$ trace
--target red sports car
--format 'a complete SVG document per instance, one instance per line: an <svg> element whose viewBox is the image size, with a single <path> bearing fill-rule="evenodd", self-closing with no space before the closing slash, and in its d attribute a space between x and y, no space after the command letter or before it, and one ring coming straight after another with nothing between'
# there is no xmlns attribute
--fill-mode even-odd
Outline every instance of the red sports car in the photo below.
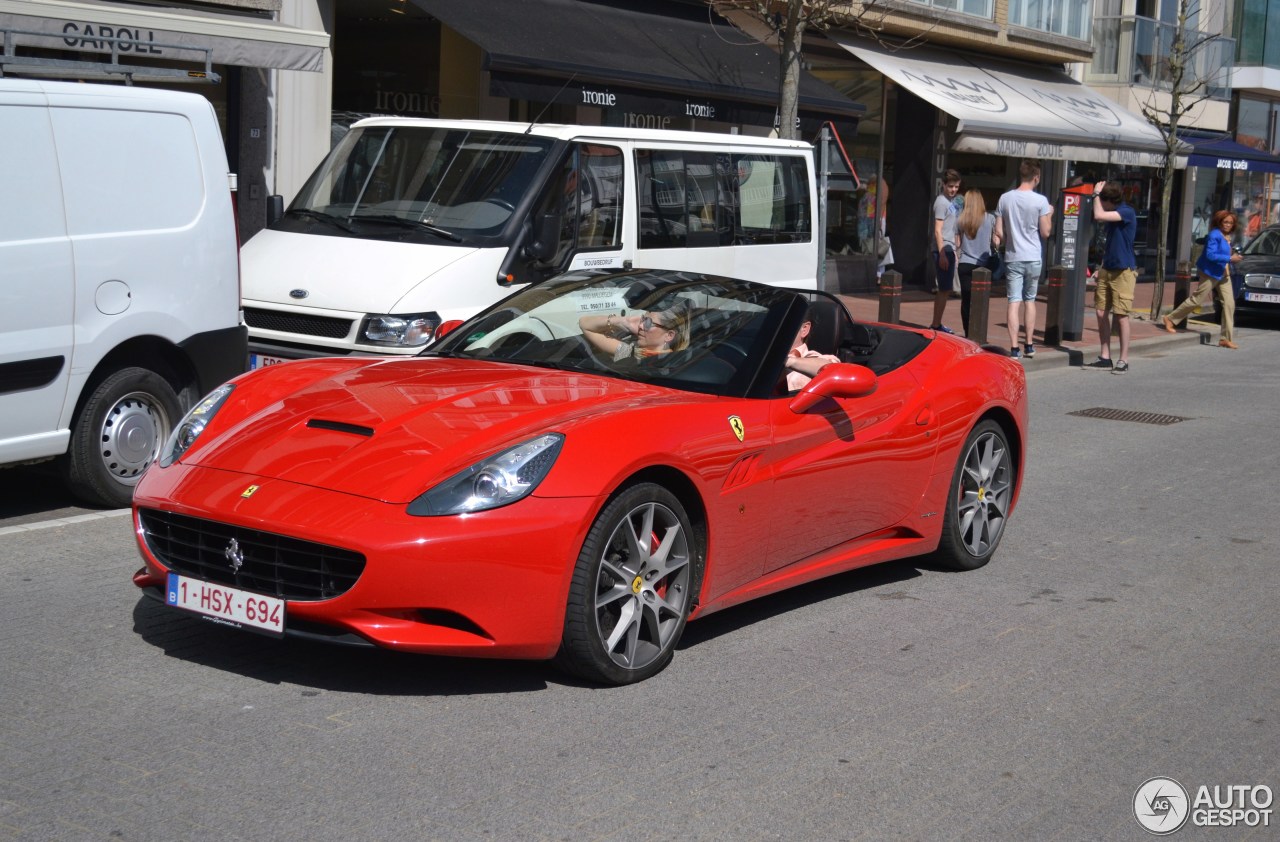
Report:
<svg viewBox="0 0 1280 842"><path fill-rule="evenodd" d="M283 364L242 375L209 395L184 419L136 489L133 515L144 566L133 579L147 595L218 623L268 633L445 655L548 659L592 681L621 684L642 680L668 665L687 620L784 588L873 563L927 553L950 568L975 569L991 559L1013 510L1025 461L1027 405L1024 373L1018 362L968 341L927 331L853 322L836 298L687 272L637 271L569 274L519 292L456 329L415 358L326 358ZM806 324L808 349L837 357L798 390L787 389L790 350Z"/></svg>

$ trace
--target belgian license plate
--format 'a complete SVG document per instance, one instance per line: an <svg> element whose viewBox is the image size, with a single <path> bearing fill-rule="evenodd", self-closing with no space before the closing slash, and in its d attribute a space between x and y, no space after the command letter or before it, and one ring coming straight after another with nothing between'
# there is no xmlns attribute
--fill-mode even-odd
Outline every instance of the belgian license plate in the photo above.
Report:
<svg viewBox="0 0 1280 842"><path fill-rule="evenodd" d="M249 366L250 370L254 370L277 364L288 362L289 360L282 358L273 356L251 353L249 356Z"/></svg>
<svg viewBox="0 0 1280 842"><path fill-rule="evenodd" d="M281 599L169 573L166 591L166 604L203 615L215 622L237 628L246 628L283 636L285 623L285 603Z"/></svg>
<svg viewBox="0 0 1280 842"><path fill-rule="evenodd" d="M1259 293L1246 291L1245 297L1246 301L1265 303L1280 303L1280 294L1268 293Z"/></svg>

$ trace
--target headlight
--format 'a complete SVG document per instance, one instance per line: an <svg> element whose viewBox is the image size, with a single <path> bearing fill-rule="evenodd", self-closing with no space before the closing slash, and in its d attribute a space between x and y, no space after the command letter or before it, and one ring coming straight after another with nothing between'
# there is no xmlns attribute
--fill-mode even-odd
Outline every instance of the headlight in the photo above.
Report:
<svg viewBox="0 0 1280 842"><path fill-rule="evenodd" d="M234 388L232 384L224 384L213 391L191 410L176 427L166 443L160 457L159 464L161 468L167 467L179 459L203 432L207 424L221 407Z"/></svg>
<svg viewBox="0 0 1280 842"><path fill-rule="evenodd" d="M550 433L516 446L479 462L431 489L410 503L407 514L418 516L436 516L482 511L508 505L530 494L545 477L555 462L565 437L557 433Z"/></svg>
<svg viewBox="0 0 1280 842"><path fill-rule="evenodd" d="M403 315L370 315L366 317L360 329L358 341L369 344L398 347L421 347L431 340L439 321L439 317L433 313Z"/></svg>

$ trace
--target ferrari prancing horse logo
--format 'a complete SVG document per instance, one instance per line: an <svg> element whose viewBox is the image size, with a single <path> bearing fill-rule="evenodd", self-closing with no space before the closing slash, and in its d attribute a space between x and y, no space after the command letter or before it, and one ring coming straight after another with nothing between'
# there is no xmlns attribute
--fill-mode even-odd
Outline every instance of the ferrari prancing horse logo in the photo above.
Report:
<svg viewBox="0 0 1280 842"><path fill-rule="evenodd" d="M744 441L745 433L745 429L742 421L739 416L733 415L727 419L732 430L739 442Z"/></svg>
<svg viewBox="0 0 1280 842"><path fill-rule="evenodd" d="M242 493L242 498L248 498L252 496L259 489L259 485L254 484L247 487Z"/></svg>

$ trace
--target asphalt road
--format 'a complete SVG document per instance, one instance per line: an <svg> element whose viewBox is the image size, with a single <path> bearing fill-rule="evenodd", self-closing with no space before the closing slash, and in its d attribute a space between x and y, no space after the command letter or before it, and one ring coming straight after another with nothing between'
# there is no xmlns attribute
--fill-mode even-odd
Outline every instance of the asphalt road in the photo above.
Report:
<svg viewBox="0 0 1280 842"><path fill-rule="evenodd" d="M673 665L648 683L616 690L582 686L539 664L434 659L285 642L224 630L141 601L128 577L139 566L126 514L75 509L62 500L16 506L8 472L0 516L0 840L616 840L1146 839L1131 806L1139 784L1166 775L1186 786L1280 785L1280 620L1273 604L1280 591L1275 505L1280 409L1280 333L1245 328L1240 352L1187 344L1135 359L1128 376L1061 368L1032 374L1032 450L1020 507L992 564L974 573L945 573L903 562L848 574L690 624ZM1183 827L1173 839L1276 839L1271 827ZM1172 415L1186 420L1164 425L1071 416L1090 407Z"/></svg>

